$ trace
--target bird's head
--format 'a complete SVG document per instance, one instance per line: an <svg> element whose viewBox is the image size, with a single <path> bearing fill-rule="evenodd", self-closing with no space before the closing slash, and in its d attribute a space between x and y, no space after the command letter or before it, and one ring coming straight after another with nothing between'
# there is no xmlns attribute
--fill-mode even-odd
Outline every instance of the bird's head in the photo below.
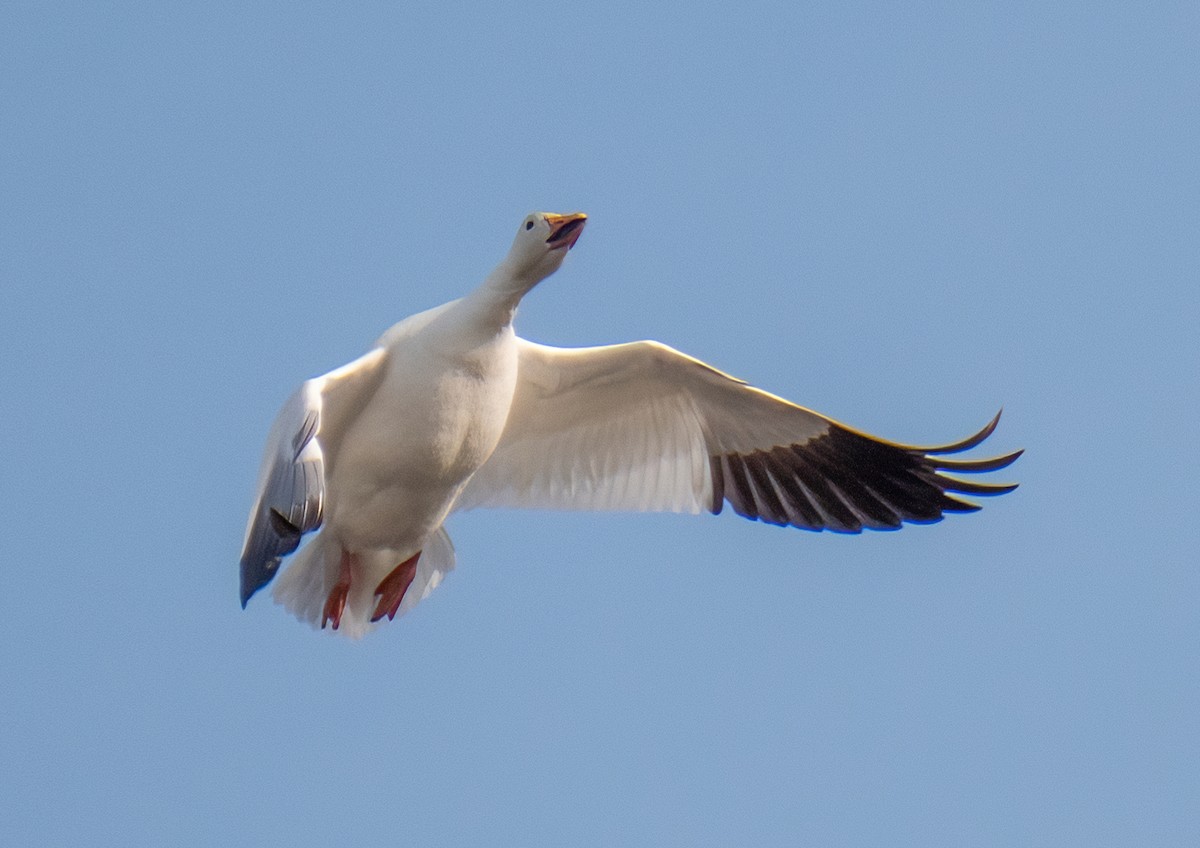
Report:
<svg viewBox="0 0 1200 848"><path fill-rule="evenodd" d="M522 221L505 263L512 274L525 280L532 286L557 270L582 233L587 217L584 213L558 214L542 212L529 213Z"/></svg>

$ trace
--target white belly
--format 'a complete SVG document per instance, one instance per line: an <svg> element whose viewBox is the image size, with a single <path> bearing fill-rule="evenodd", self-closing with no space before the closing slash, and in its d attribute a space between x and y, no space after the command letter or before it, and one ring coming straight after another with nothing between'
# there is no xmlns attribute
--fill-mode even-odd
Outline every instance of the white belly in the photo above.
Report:
<svg viewBox="0 0 1200 848"><path fill-rule="evenodd" d="M365 409L347 432L329 471L326 511L327 530L335 534L346 550L359 551L382 548L414 553L446 517L464 484L492 453L502 433L514 391L516 375L516 353L510 333L479 349L448 355L418 344L400 345L392 350L385 379Z"/></svg>

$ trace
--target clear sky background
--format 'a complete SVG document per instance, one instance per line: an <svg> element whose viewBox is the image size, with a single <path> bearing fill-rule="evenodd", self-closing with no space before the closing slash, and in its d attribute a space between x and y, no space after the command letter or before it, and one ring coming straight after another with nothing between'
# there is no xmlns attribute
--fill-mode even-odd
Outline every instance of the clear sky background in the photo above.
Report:
<svg viewBox="0 0 1200 848"><path fill-rule="evenodd" d="M0 499L5 597L0 624L0 843L7 845L757 845L1200 845L1200 588L1196 432L1200 408L1200 16L1194 3L776 4L340 4L324 12L292 4L58 4L7 3L0 32ZM237 559L263 441L278 406L298 382L356 357L393 321L465 293L502 257L523 214L534 209L589 212L589 228L563 268L525 301L517 328L542 343L585 345L654 337L805 405L891 439L928 443L963 437L1006 408L991 451L1028 450L1004 475L1023 486L977 514L893 533L833 537L714 517L478 512L451 519L460 568L413 614L357 644L306 629L261 595L243 612L237 603Z"/></svg>

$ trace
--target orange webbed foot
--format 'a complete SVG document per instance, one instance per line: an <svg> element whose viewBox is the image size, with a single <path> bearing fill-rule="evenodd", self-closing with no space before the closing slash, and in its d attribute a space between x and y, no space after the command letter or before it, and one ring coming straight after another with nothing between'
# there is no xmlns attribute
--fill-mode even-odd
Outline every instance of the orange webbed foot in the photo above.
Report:
<svg viewBox="0 0 1200 848"><path fill-rule="evenodd" d="M392 570L379 584L375 593L379 600L370 621L377 622L386 616L389 620L393 620L406 593L414 579L418 560L421 552L419 551Z"/></svg>
<svg viewBox="0 0 1200 848"><path fill-rule="evenodd" d="M329 594L324 607L321 629L325 629L326 625L332 621L332 630L338 630L346 604L351 584L351 567L358 557L343 550L338 579Z"/></svg>

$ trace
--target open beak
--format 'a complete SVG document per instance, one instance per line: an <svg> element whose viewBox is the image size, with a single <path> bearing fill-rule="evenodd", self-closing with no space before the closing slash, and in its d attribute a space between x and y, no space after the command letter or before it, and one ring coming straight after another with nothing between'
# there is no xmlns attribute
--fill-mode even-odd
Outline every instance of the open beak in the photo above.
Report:
<svg viewBox="0 0 1200 848"><path fill-rule="evenodd" d="M566 215L548 214L544 216L550 227L550 234L546 241L554 250L563 247L569 250L574 246L582 233L587 217L585 213L573 213Z"/></svg>

